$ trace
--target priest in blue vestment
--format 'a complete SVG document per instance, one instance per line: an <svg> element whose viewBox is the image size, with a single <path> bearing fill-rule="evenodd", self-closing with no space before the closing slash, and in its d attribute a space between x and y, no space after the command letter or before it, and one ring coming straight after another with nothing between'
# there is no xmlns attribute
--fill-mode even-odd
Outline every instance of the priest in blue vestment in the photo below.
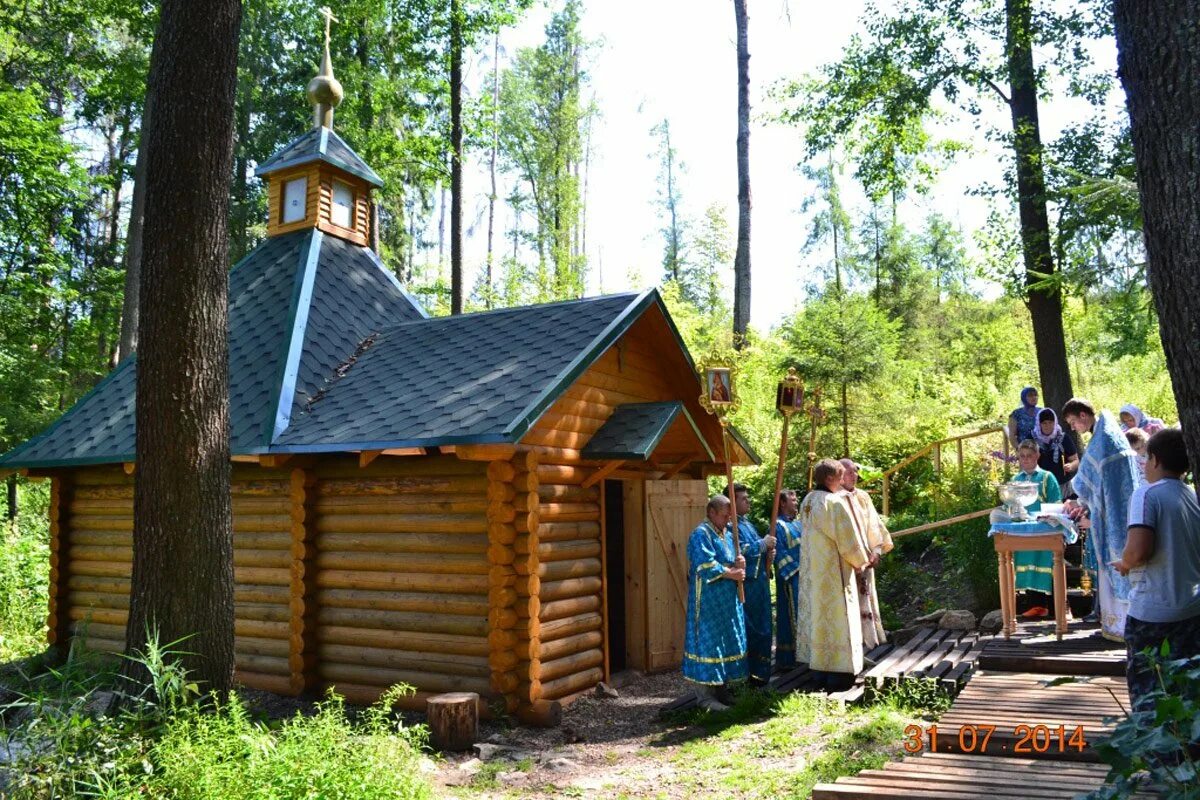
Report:
<svg viewBox="0 0 1200 800"><path fill-rule="evenodd" d="M1130 586L1129 579L1114 568L1113 564L1120 561L1126 544L1129 502L1140 481L1136 455L1129 445L1116 418L1108 411L1098 413L1086 400L1075 398L1065 404L1061 417L1079 434L1091 431L1091 435L1072 485L1078 497L1078 505L1086 508L1090 521L1084 555L1084 567L1097 576L1095 591L1102 635L1110 640L1123 641Z"/></svg>
<svg viewBox="0 0 1200 800"><path fill-rule="evenodd" d="M744 611L747 645L747 663L751 685L766 686L772 672L773 619L769 572L773 557L776 540L773 535L759 536L757 530L749 520L750 500L747 487L735 483L734 491L737 508L739 545L746 562L745 595Z"/></svg>
<svg viewBox="0 0 1200 800"><path fill-rule="evenodd" d="M715 691L747 676L745 620L738 597L738 582L744 578L745 559L735 552L732 535L726 529L732 508L727 497L718 495L709 500L704 521L691 533L688 544L689 578L685 646L682 671L684 678L701 686L701 705L714 711L726 708L716 697Z"/></svg>
<svg viewBox="0 0 1200 800"><path fill-rule="evenodd" d="M796 666L795 649L795 631L799 586L800 554L802 530L796 515L799 508L796 493L792 490L782 490L779 500L779 514L775 533L778 551L775 561L776 601L776 634L775 666L781 669L790 669Z"/></svg>

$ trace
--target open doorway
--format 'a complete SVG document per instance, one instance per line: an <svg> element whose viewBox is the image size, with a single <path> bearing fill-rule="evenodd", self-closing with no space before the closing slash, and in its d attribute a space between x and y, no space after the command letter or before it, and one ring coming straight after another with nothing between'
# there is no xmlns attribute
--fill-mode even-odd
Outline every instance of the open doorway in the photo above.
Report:
<svg viewBox="0 0 1200 800"><path fill-rule="evenodd" d="M627 668L626 631L626 603L623 577L625 573L625 537L623 483L618 480L604 480L603 485L604 518L605 526L605 550L604 555L609 585L607 596L606 618L608 622L608 659L610 674L622 671Z"/></svg>

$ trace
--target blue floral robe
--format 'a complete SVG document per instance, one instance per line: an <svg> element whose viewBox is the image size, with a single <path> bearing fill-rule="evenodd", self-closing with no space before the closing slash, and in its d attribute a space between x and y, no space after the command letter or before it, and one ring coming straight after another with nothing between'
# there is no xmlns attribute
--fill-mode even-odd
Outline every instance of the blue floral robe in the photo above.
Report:
<svg viewBox="0 0 1200 800"><path fill-rule="evenodd" d="M1089 509L1091 521L1085 551L1085 567L1097 576L1096 587L1103 636L1113 640L1122 641L1128 604L1129 580L1111 567L1109 563L1121 559L1127 536L1128 506L1132 495L1140 480L1136 455L1129 446L1118 421L1111 413L1103 410L1098 417L1090 440L1081 459L1081 464L1072 485L1080 500Z"/></svg>
<svg viewBox="0 0 1200 800"><path fill-rule="evenodd" d="M765 562L765 553L761 539L752 523L744 518L738 518L738 524L740 549L746 561L745 600L744 607L748 669L751 678L765 682L769 680L772 669L773 618L768 566Z"/></svg>
<svg viewBox="0 0 1200 800"><path fill-rule="evenodd" d="M719 685L746 678L746 638L744 618L737 595L737 582L723 579L724 570L733 566L736 557L731 533L718 531L706 520L691 533L688 544L689 586L684 656L682 669L685 680L708 685Z"/></svg>
<svg viewBox="0 0 1200 800"><path fill-rule="evenodd" d="M776 578L776 639L775 664L782 668L793 668L796 664L794 641L799 586L800 553L802 530L799 521L782 517L776 522L777 553L775 562Z"/></svg>

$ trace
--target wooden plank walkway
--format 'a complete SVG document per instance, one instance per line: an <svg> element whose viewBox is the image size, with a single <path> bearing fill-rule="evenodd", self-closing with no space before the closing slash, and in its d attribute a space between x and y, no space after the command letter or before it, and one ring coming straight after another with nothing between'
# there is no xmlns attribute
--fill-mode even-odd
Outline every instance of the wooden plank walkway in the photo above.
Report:
<svg viewBox="0 0 1200 800"><path fill-rule="evenodd" d="M817 785L812 794L813 800L901 800L918 799L945 800L971 798L982 800L1027 800L1033 796L1041 800L1054 800L1072 798L1101 786L1107 771L1106 766L1065 761L1009 758L999 759L981 755L927 753L887 764L880 770L866 770L853 777L841 778L835 783ZM1151 795L1139 794L1134 797L1147 797Z"/></svg>
<svg viewBox="0 0 1200 800"><path fill-rule="evenodd" d="M962 668L968 681L946 713L920 730L920 753L813 788L815 800L858 798L934 799L971 798L1007 800L1074 797L1102 786L1108 767L1100 763L1095 744L1108 735L1130 705L1123 677L1124 651L1120 645L1100 638L1094 625L1075 623L1061 642L1054 637L1052 623L1022 623L1015 638L985 637L974 644L960 640L934 666L916 666L927 663L925 655L941 652L946 645L931 633L887 656L902 680L933 677L941 681ZM1134 797L1153 797L1157 794L1146 791ZM917 743L905 733L909 748ZM868 671L868 680L878 679Z"/></svg>
<svg viewBox="0 0 1200 800"><path fill-rule="evenodd" d="M1115 723L1111 720L1122 718L1130 704L1124 680L1108 676L1082 676L1076 682L1050 686L1055 677L1028 673L979 672L971 680L950 709L938 721L938 745L941 752L962 752L964 741L970 743L970 734L963 729L972 729L982 738L981 726L992 726L993 732L986 753L990 756L1017 756L1098 762L1094 743L1110 734Z"/></svg>
<svg viewBox="0 0 1200 800"><path fill-rule="evenodd" d="M1009 640L1000 635L989 639L977 661L980 669L1030 672L1064 675L1108 675L1118 677L1125 675L1126 652L1124 644L1102 638L1098 624L1074 621L1069 624L1068 632L1060 642L1054 634L1054 622L1023 622L1019 623L1016 635Z"/></svg>

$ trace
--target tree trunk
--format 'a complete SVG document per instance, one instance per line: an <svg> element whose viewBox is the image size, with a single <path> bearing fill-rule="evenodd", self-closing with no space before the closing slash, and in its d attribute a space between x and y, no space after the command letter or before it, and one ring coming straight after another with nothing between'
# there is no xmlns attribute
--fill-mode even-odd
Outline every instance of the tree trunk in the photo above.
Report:
<svg viewBox="0 0 1200 800"><path fill-rule="evenodd" d="M134 354L137 348L138 335L140 274L142 257L143 225L145 204L148 143L147 131L150 120L149 96L147 97L142 116L142 128L135 167L129 222L127 227L124 257L124 292L118 361L122 361Z"/></svg>
<svg viewBox="0 0 1200 800"><path fill-rule="evenodd" d="M1200 113L1200 5L1192 0L1115 0L1114 13L1118 55L1118 74L1124 87L1130 119L1143 217L1149 279L1160 323L1160 333L1191 465L1200 465L1200 315L1200 133L1194 123Z"/></svg>
<svg viewBox="0 0 1200 800"><path fill-rule="evenodd" d="M148 632L180 653L182 663L206 691L227 692L233 682L233 578L230 481L227 297L229 203L240 8L239 0L211 0L205 3L164 0L152 55L148 92L154 115L144 134L148 148L141 295L148 302L140 319L136 407L137 426L132 581L125 650L131 654L144 650ZM145 667L129 660L122 669L133 678L146 679Z"/></svg>
<svg viewBox="0 0 1200 800"><path fill-rule="evenodd" d="M1061 291L1056 287L1032 288L1056 273L1056 265L1052 255L1037 100L1038 83L1033 61L1032 42L1031 0L1006 0L1006 29L1009 77L1011 90L1010 105L1013 128L1013 148L1016 161L1018 202L1028 297L1026 301L1032 320L1042 393L1047 406L1059 409L1073 394L1066 349Z"/></svg>
<svg viewBox="0 0 1200 800"><path fill-rule="evenodd" d="M847 383L843 381L840 386L841 393L842 421L843 447L843 453L842 457L846 458L850 457L848 430L848 392Z"/></svg>
<svg viewBox="0 0 1200 800"><path fill-rule="evenodd" d="M450 0L450 55L451 169L451 314L461 314L463 309L462 236L462 170L463 148L462 105L462 74L463 40L461 0Z"/></svg>
<svg viewBox="0 0 1200 800"><path fill-rule="evenodd" d="M12 523L17 519L19 513L19 509L17 477L14 473L6 478L6 497L7 501L6 516L9 522Z"/></svg>
<svg viewBox="0 0 1200 800"><path fill-rule="evenodd" d="M747 0L733 0L737 34L738 107L737 163L738 179L738 228L734 270L734 323L735 347L748 328L751 308L751 273L750 244L751 206L749 156L749 69Z"/></svg>
<svg viewBox="0 0 1200 800"><path fill-rule="evenodd" d="M485 306L490 309L494 304L493 292L494 288L494 232L495 210L498 192L497 185L497 165L499 141L498 121L499 89L499 66L500 44L499 31L494 36L493 72L492 77L492 142L489 167L490 177L490 191L488 203Z"/></svg>

